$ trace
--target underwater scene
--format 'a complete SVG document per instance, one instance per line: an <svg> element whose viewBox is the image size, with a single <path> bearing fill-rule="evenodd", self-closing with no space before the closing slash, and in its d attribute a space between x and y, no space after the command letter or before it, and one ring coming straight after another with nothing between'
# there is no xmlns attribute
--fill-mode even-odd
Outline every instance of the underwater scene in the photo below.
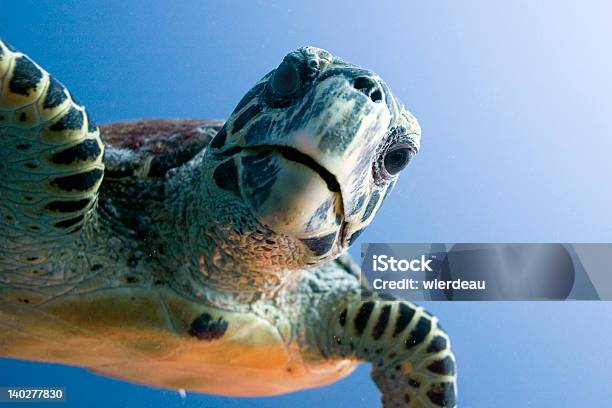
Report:
<svg viewBox="0 0 612 408"><path fill-rule="evenodd" d="M605 407L612 396L612 246L612 183L612 75L612 3L604 1L379 1L97 1L5 0L0 4L0 408L53 403L68 407L420 407ZM410 278L437 275L432 289L404 297ZM458 257L479 250L478 260ZM410 253L403 264L392 257ZM526 258L535 269L521 267Z"/></svg>

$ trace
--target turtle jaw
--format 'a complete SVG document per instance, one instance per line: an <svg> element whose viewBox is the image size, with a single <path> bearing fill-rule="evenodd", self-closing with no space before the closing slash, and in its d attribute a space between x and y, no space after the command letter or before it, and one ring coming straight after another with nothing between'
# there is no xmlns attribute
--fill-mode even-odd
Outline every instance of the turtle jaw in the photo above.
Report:
<svg viewBox="0 0 612 408"><path fill-rule="evenodd" d="M275 233L293 237L305 244L314 254L312 261L337 253L336 247L342 242L338 234L344 219L343 202L339 184L334 175L328 171L311 157L294 148L285 146L264 145L255 147L243 148L238 156L239 190L255 219Z"/></svg>

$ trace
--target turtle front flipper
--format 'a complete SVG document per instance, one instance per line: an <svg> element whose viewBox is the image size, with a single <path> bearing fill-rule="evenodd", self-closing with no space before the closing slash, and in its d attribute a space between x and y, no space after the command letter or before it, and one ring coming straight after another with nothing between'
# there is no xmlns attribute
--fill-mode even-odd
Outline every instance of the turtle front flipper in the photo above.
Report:
<svg viewBox="0 0 612 408"><path fill-rule="evenodd" d="M456 407L456 379L455 358L451 351L449 338L439 326L436 318L410 302L394 300L383 300L374 296L363 301L358 293L339 295L330 302L324 302L319 305L325 307L323 324L327 326L316 333L318 345L328 358L355 358L365 360L372 363L372 377L382 393L383 407L427 408Z"/></svg>
<svg viewBox="0 0 612 408"><path fill-rule="evenodd" d="M0 39L0 266L2 270L44 261L54 249L72 239L87 221L96 203L97 191L103 177L104 167L102 162L103 148L97 127L90 119L84 107L79 104L65 87L25 55L15 50Z"/></svg>

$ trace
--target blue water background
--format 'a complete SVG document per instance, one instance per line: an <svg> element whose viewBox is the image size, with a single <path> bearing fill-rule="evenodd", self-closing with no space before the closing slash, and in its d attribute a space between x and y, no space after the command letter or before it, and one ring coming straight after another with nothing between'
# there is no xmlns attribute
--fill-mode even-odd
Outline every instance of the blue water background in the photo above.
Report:
<svg viewBox="0 0 612 408"><path fill-rule="evenodd" d="M611 242L612 106L612 3L608 1L384 1L378 2L314 1L84 1L2 0L0 7L0 36L28 54L71 88L99 123L138 118L226 118L240 98L258 78L277 65L285 53L301 45L315 45L378 72L419 120L423 129L422 149L360 242ZM430 303L427 308L438 315L451 336L459 367L460 407L608 407L612 396L612 303L509 303ZM190 394L182 400L177 393L134 385L98 376L78 368L0 360L0 385L62 385L68 388L69 407L313 407L374 407L380 398L365 365L350 377L331 386L274 398L246 399ZM358 244L351 252L358 257Z"/></svg>

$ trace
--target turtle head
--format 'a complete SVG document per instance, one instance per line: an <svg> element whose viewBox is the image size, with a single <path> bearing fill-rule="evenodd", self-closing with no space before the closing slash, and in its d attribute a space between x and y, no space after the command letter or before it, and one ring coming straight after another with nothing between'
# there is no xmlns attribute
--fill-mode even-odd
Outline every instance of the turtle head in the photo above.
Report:
<svg viewBox="0 0 612 408"><path fill-rule="evenodd" d="M250 230L268 231L268 242L283 241L285 250L301 254L298 266L315 265L338 255L347 248L371 221L398 176L418 150L420 141L420 128L415 118L399 104L385 83L377 74L344 61L324 50L312 47L304 47L286 55L280 65L259 81L241 100L222 129L208 146L206 163L213 163L210 172L219 196L230 195L247 208L253 219Z"/></svg>

